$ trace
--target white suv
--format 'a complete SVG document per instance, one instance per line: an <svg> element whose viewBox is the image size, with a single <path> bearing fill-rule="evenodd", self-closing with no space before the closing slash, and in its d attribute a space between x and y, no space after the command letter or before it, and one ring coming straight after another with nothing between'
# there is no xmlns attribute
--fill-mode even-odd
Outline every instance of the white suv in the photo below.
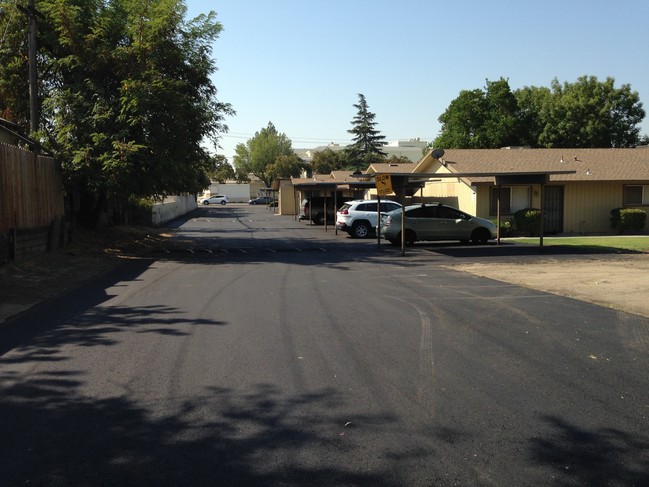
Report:
<svg viewBox="0 0 649 487"><path fill-rule="evenodd" d="M228 201L228 197L225 195L213 195L208 198L202 198L201 200L201 204L205 205L214 204L218 204L225 205Z"/></svg>
<svg viewBox="0 0 649 487"><path fill-rule="evenodd" d="M375 232L378 224L378 200L355 200L347 202L338 210L337 214L336 225L338 229L346 231L353 238L364 238ZM380 209L382 214L396 209L401 208L401 204L390 200L383 201L382 199Z"/></svg>

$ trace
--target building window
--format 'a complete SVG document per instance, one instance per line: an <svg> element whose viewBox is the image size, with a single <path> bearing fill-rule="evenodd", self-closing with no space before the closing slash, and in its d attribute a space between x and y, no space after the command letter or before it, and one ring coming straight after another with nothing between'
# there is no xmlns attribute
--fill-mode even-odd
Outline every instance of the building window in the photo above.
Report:
<svg viewBox="0 0 649 487"><path fill-rule="evenodd" d="M514 213L519 210L531 207L531 186L513 186L511 187L501 187L500 190L500 207L501 215L509 215ZM497 215L498 205L498 187L491 187L491 194L490 215Z"/></svg>
<svg viewBox="0 0 649 487"><path fill-rule="evenodd" d="M649 185L626 185L624 188L624 206L641 205L649 205Z"/></svg>

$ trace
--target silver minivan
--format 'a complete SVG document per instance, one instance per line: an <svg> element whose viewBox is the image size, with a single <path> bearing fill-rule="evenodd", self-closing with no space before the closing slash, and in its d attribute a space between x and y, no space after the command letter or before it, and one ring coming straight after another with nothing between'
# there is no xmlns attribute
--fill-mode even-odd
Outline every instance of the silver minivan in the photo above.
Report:
<svg viewBox="0 0 649 487"><path fill-rule="evenodd" d="M377 200L354 200L346 202L338 211L337 214L336 225L338 229L345 231L353 238L364 238L374 233L378 224L378 218L379 204ZM400 204L396 202L383 199L380 203L380 210L382 214L401 208Z"/></svg>
<svg viewBox="0 0 649 487"><path fill-rule="evenodd" d="M417 241L452 240L459 240L463 242L485 243L491 239L495 239L497 229L495 224L489 220L472 216L455 208L436 203L411 205L405 208L405 243L411 244ZM381 223L381 236L395 245L401 245L402 217L402 210L395 210L382 216Z"/></svg>

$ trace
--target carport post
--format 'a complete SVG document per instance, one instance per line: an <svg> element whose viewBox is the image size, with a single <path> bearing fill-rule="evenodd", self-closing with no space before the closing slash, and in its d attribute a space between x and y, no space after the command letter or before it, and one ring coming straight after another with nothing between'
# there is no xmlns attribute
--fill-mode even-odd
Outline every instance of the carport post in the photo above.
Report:
<svg viewBox="0 0 649 487"><path fill-rule="evenodd" d="M337 201L337 185L334 185L334 225L335 231L334 229L335 235L339 234L337 232L337 206L338 208Z"/></svg>
<svg viewBox="0 0 649 487"><path fill-rule="evenodd" d="M293 186L293 191L295 207L294 221L298 221L299 217L298 212L299 214L300 208L300 202L297 190L296 191L295 186Z"/></svg>
<svg viewBox="0 0 649 487"><path fill-rule="evenodd" d="M325 186L323 193L324 192L323 204L324 220L324 227L325 233L327 230L327 190Z"/></svg>
<svg viewBox="0 0 649 487"><path fill-rule="evenodd" d="M403 203L401 210L402 208L401 229L401 250L402 256L405 256L405 204L404 205ZM404 198L404 203L405 203L405 199Z"/></svg>
<svg viewBox="0 0 649 487"><path fill-rule="evenodd" d="M380 248L380 243L381 235L380 237L381 219L381 200L380 195L377 194L377 226L375 230L377 235L377 248Z"/></svg>
<svg viewBox="0 0 649 487"><path fill-rule="evenodd" d="M544 191L545 185L541 183L540 192L540 212L539 233L540 239L539 244L542 249L543 247L544 222L545 217L544 206Z"/></svg>
<svg viewBox="0 0 649 487"><path fill-rule="evenodd" d="M500 240L501 236L500 232L501 224L501 186L500 183L497 187L497 245L500 245Z"/></svg>

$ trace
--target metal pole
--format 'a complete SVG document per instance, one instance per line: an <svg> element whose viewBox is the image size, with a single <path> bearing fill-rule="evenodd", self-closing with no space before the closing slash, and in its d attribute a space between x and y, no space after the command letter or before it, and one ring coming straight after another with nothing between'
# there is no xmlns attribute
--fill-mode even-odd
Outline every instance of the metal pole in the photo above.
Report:
<svg viewBox="0 0 649 487"><path fill-rule="evenodd" d="M29 31L29 84L30 106L30 129L32 134L38 130L39 124L38 87L37 84L37 71L36 56L37 52L36 39L36 17L35 0L29 0L29 13L28 17Z"/></svg>
<svg viewBox="0 0 649 487"><path fill-rule="evenodd" d="M325 186L324 193L323 203L324 223L324 227L325 233L327 230L327 191Z"/></svg>
<svg viewBox="0 0 649 487"><path fill-rule="evenodd" d="M377 194L377 226L375 230L377 235L377 247L380 248L380 243L381 235L380 237L381 221L381 202L380 195Z"/></svg>
<svg viewBox="0 0 649 487"><path fill-rule="evenodd" d="M338 234L337 229L337 211L338 207L337 198L337 185L335 185L334 188L334 227L335 229L334 232L336 236Z"/></svg>
<svg viewBox="0 0 649 487"><path fill-rule="evenodd" d="M401 250L402 256L405 256L405 199L404 197L402 208L401 229Z"/></svg>
<svg viewBox="0 0 649 487"><path fill-rule="evenodd" d="M545 211L543 207L544 202L543 193L545 189L545 185L543 183L541 186L541 193L539 199L541 200L540 203L539 207L541 208L541 219L539 222L539 245L542 249L543 247L543 220L545 220Z"/></svg>
<svg viewBox="0 0 649 487"><path fill-rule="evenodd" d="M500 241L501 235L500 236L501 220L501 185L498 185L497 190L497 245L500 245Z"/></svg>

